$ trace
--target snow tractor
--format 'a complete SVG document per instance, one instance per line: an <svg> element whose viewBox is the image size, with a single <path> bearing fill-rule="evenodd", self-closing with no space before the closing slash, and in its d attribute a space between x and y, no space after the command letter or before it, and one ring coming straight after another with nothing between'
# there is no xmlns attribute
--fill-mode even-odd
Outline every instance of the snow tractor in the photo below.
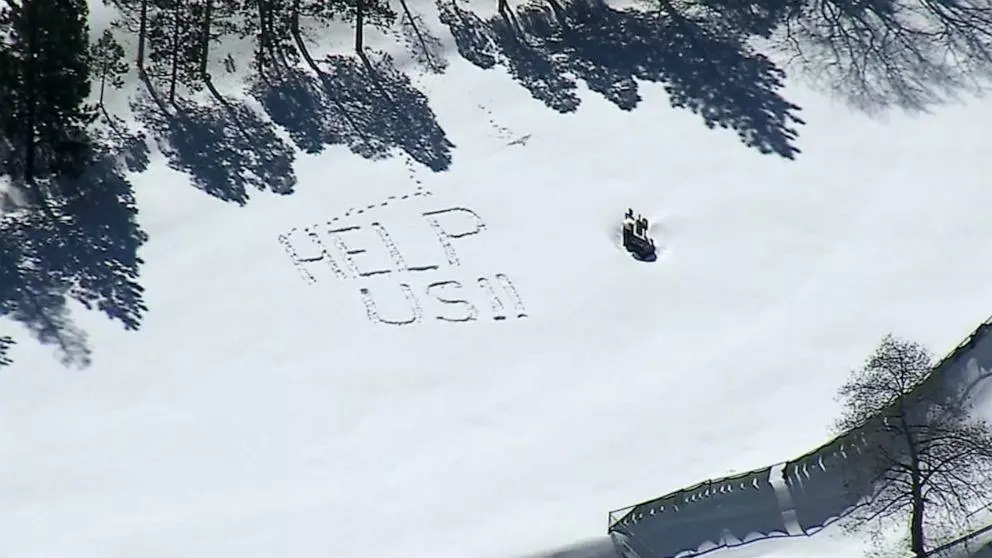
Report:
<svg viewBox="0 0 992 558"><path fill-rule="evenodd" d="M644 261L652 261L657 258L655 244L653 239L648 236L649 223L648 220L639 214L635 217L632 209L628 209L624 217L622 227L622 241L623 247L637 259Z"/></svg>

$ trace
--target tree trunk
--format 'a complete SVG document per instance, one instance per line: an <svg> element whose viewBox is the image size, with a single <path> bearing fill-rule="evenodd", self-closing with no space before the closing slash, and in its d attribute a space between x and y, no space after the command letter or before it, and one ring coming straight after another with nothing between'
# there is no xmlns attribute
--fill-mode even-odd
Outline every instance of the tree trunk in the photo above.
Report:
<svg viewBox="0 0 992 558"><path fill-rule="evenodd" d="M159 95L147 74L143 68L139 68L139 77L153 100L162 112L168 115L169 111L166 105Z"/></svg>
<svg viewBox="0 0 992 558"><path fill-rule="evenodd" d="M173 10L171 48L172 53L170 74L169 93L168 99L170 104L175 105L175 95L177 83L178 66L180 57L179 50L179 37L181 25L180 18L180 11L183 3L177 0L174 4Z"/></svg>
<svg viewBox="0 0 992 558"><path fill-rule="evenodd" d="M199 74L213 97L221 103L227 106L226 102L215 87L208 71L209 50L211 37L212 26L213 0L206 0L201 31L201 44L199 66Z"/></svg>
<svg viewBox="0 0 992 558"><path fill-rule="evenodd" d="M670 0L658 0L659 4L659 8L663 15L671 17L677 23L684 28L685 20L683 14L678 11L676 7L672 4Z"/></svg>
<svg viewBox="0 0 992 558"><path fill-rule="evenodd" d="M906 410L904 406L904 402L900 400L899 405L899 418L903 436L907 444L908 455L910 460L911 519L910 532L910 546L915 558L926 558L924 522L925 512L925 501L923 494L922 476L920 466L919 448L906 416Z"/></svg>
<svg viewBox="0 0 992 558"><path fill-rule="evenodd" d="M518 32L522 34L522 30L517 19L516 18L515 13L510 7L507 0L498 0L498 11L505 22Z"/></svg>
<svg viewBox="0 0 992 558"><path fill-rule="evenodd" d="M349 124L354 131L358 133L359 129L347 110L334 95L330 93L326 74L319 68L306 47L299 29L299 8L300 0L294 0L292 7L290 26L293 39L305 61L310 68L318 77L324 89L328 92L328 96L332 102Z"/></svg>
<svg viewBox="0 0 992 558"><path fill-rule="evenodd" d="M144 66L146 44L147 24L148 0L141 0L140 8L139 23L138 51L136 61L136 67L139 77L152 99L163 113L168 114L168 110L151 83Z"/></svg>
<svg viewBox="0 0 992 558"><path fill-rule="evenodd" d="M204 9L204 16L201 28L201 42L199 66L199 72L202 78L206 81L210 79L207 71L209 54L210 39L212 20L212 12L213 0L207 0Z"/></svg>
<svg viewBox="0 0 992 558"><path fill-rule="evenodd" d="M293 39L298 49L309 67L318 75L322 75L323 73L316 64L311 55L306 47L301 35L299 26L300 10L300 0L294 0L291 9L290 31Z"/></svg>
<svg viewBox="0 0 992 558"><path fill-rule="evenodd" d="M109 126L119 137L123 134L107 110L104 103L105 89L107 73L106 63L106 53L101 53L100 70L100 93L99 95L98 106L101 112L104 116Z"/></svg>
<svg viewBox="0 0 992 558"><path fill-rule="evenodd" d="M108 72L107 68L106 53L101 51L101 57L99 66L100 70L100 87L98 104L102 109L104 106L105 88L107 72Z"/></svg>
<svg viewBox="0 0 992 558"><path fill-rule="evenodd" d="M138 48L136 64L139 72L144 72L144 67L145 47L147 28L147 18L148 0L142 0L140 6L139 25Z"/></svg>
<svg viewBox="0 0 992 558"><path fill-rule="evenodd" d="M282 68L288 68L292 66L287 55L286 47L283 40L271 40L276 33L275 17L276 11L271 9L269 17L269 40L270 42L269 49L272 56L271 64L281 76ZM276 56L283 66L276 68ZM279 14L284 15L281 10L285 8L281 4ZM292 8L298 11L298 7Z"/></svg>
<svg viewBox="0 0 992 558"><path fill-rule="evenodd" d="M911 550L915 558L927 558L927 553L925 549L924 515L923 516L924 507L923 500L914 493L911 522ZM914 486L914 492L916 491Z"/></svg>
<svg viewBox="0 0 992 558"><path fill-rule="evenodd" d="M230 114L234 123L235 127L244 139L250 144L253 140L250 136L244 129L231 105L226 101L213 84L208 70L209 50L211 38L213 10L214 0L206 0L201 30L202 37L201 41L199 67L198 71L206 86L211 94Z"/></svg>
<svg viewBox="0 0 992 558"><path fill-rule="evenodd" d="M369 72L372 73L372 67L364 51L364 31L365 0L356 0L355 40L354 48L356 52Z"/></svg>
<svg viewBox="0 0 992 558"><path fill-rule="evenodd" d="M425 41L407 4L406 0L400 0L401 6L413 29L424 51L428 64L432 69L437 70Z"/></svg>
<svg viewBox="0 0 992 558"><path fill-rule="evenodd" d="M48 213L49 211L35 179L36 168L36 145L38 98L36 88L36 73L37 67L34 61L37 55L37 31L30 6L25 5L22 17L26 20L27 34L27 55L24 65L24 82L26 106L24 144L24 165L22 178L26 186L40 206Z"/></svg>
<svg viewBox="0 0 992 558"><path fill-rule="evenodd" d="M265 60L268 49L268 42L269 32L267 25L266 0L257 0L259 24L258 44L258 71L264 78L266 67Z"/></svg>
<svg viewBox="0 0 992 558"><path fill-rule="evenodd" d="M365 13L365 0L356 0L356 21L355 50L367 71L372 84L376 87L386 100L392 104L395 109L395 103L380 81L377 74L364 50L364 33L363 33ZM402 118L403 113L399 112Z"/></svg>

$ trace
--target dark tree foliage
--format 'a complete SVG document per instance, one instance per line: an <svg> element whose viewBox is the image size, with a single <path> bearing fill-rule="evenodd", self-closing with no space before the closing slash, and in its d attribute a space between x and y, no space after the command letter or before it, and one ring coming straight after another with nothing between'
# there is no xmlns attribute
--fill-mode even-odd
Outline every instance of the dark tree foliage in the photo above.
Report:
<svg viewBox="0 0 992 558"><path fill-rule="evenodd" d="M401 22L401 28L406 32L411 32L416 41L415 57L434 73L442 73L447 67L446 62L443 57L438 55L442 49L442 45L439 39L431 35L420 27L423 25L423 18L419 15L415 15L411 10L406 0L399 0L403 13L403 18Z"/></svg>
<svg viewBox="0 0 992 558"><path fill-rule="evenodd" d="M199 0L191 5L191 14L195 23L195 38L197 49L195 59L198 65L197 73L215 99L226 106L229 105L214 85L209 70L209 65L211 54L211 46L226 36L237 31L237 22L231 18L237 13L235 7L230 3L217 0Z"/></svg>
<svg viewBox="0 0 992 558"><path fill-rule="evenodd" d="M0 115L0 125L8 147L3 168L14 187L26 189L33 197L33 202L45 208L57 192L51 191L57 176L78 176L91 148L84 129L96 119L96 109L86 102L91 90L89 75L88 7L85 0L34 0L19 3L12 0L6 0L6 8L0 16L6 39L0 60L0 83L4 84L2 97L4 110Z"/></svg>
<svg viewBox="0 0 992 558"><path fill-rule="evenodd" d="M294 43L292 28L293 17L299 17L300 12L305 11L299 0L243 0L237 4L239 20L237 31L241 38L251 37L254 45L253 66L258 75L265 77L272 71L277 72L280 67L294 65L298 58Z"/></svg>
<svg viewBox="0 0 992 558"><path fill-rule="evenodd" d="M125 50L116 39L111 29L105 29L98 40L91 47L91 59L92 71L99 82L99 93L97 105L109 123L113 121L104 104L106 91L108 86L114 89L119 89L124 86L124 76L128 73L129 66L125 59Z"/></svg>
<svg viewBox="0 0 992 558"><path fill-rule="evenodd" d="M315 30L321 30L333 22L347 22L355 25L355 49L368 68L370 62L365 58L364 45L364 26L368 24L380 28L388 27L396 21L397 13L383 0L250 0L248 2L260 2L265 1L279 4L280 10L278 15L273 16L271 28L278 35L266 39L266 44L277 46L280 60L288 64L294 64L297 60L297 54L302 55L308 66L317 73L322 74L307 46L307 42L315 38ZM289 38L293 40L295 50L283 43Z"/></svg>
<svg viewBox="0 0 992 558"><path fill-rule="evenodd" d="M130 148L124 151L132 155L147 151L147 147L140 147L145 140L143 133L131 134L125 121L118 116L111 114L106 105L106 100L108 89L119 90L125 85L125 78L130 68L123 46L119 42L110 28L104 30L97 41L91 45L90 55L91 59L91 71L99 84L99 91L97 101L97 105L103 117L103 121L115 135L117 140L130 144Z"/></svg>
<svg viewBox="0 0 992 558"><path fill-rule="evenodd" d="M150 4L152 0L103 0L104 4L116 8L118 16L110 23L114 28L137 37L137 51L135 55L135 63L137 71L144 81L148 78L145 74L147 33L148 29L148 17L151 8Z"/></svg>
<svg viewBox="0 0 992 558"><path fill-rule="evenodd" d="M194 93L202 91L203 85L200 74L200 58L202 51L202 44L198 39L199 23L194 10L195 2L184 0L150 0L152 9L149 11L147 33L148 56L147 75L157 85L166 87L168 103L175 105L177 93L182 86L189 92Z"/></svg>
<svg viewBox="0 0 992 558"><path fill-rule="evenodd" d="M141 261L136 252L147 238L137 224L134 200L116 154L108 150L109 143L95 141L84 170L78 178L61 177L57 179L62 195L58 206L53 208L50 215L37 211L17 211L0 217L0 316L22 324L41 343L53 346L65 365L86 366L90 361L90 351L85 333L72 323L68 302L75 301L89 309L97 310L129 329L137 328L145 310L142 287L136 282Z"/></svg>
<svg viewBox="0 0 992 558"><path fill-rule="evenodd" d="M682 2L651 0L646 9L614 8L599 0L542 0L529 2L517 8L512 18L497 16L484 20L451 2L440 2L441 20L450 29L460 54L481 69L504 65L512 77L550 108L565 113L577 110L582 102L577 90L579 81L623 110L634 110L641 101L640 85L647 82L663 84L672 107L689 109L700 116L707 127L733 129L745 145L792 159L800 152L795 143L802 121L799 108L782 95L786 73L751 45L747 34L724 20L715 8Z"/></svg>
<svg viewBox="0 0 992 558"><path fill-rule="evenodd" d="M141 18L142 5L148 0L102 0L103 5L113 7L116 11L117 17L111 22L111 26L127 33L137 35L141 30L142 25Z"/></svg>
<svg viewBox="0 0 992 558"><path fill-rule="evenodd" d="M55 345L65 364L85 365L90 357L85 335L73 325L69 311L69 300L99 311L131 328L136 328L144 311L141 286L136 283L140 261L136 252L146 237L137 225L133 197L121 167L128 156L92 126L99 112L89 101L92 71L100 78L101 90L118 84L123 64L120 46L106 36L90 45L86 0L1 0L0 27L4 39L0 48L0 101L5 109L0 113L0 169L17 203L0 215L0 316L21 323L42 343ZM0 339L0 362L9 360L10 337ZM138 153L126 165L141 160Z"/></svg>
<svg viewBox="0 0 992 558"><path fill-rule="evenodd" d="M355 40L354 47L357 54L361 57L367 68L371 72L370 63L366 57L364 47L364 37L365 25L381 28L387 27L395 22L396 14L385 0L336 0L328 3L331 17L352 23L355 28Z"/></svg>
<svg viewBox="0 0 992 558"><path fill-rule="evenodd" d="M323 21L339 21L355 23L361 17L363 22L374 27L385 27L394 23L397 15L386 0L331 0L323 2L317 1L312 3L315 11L314 16Z"/></svg>
<svg viewBox="0 0 992 558"><path fill-rule="evenodd" d="M245 3L213 0L104 0L117 8L120 15L113 23L115 27L138 37L137 67L147 89L163 111L168 112L156 89L160 88L165 91L165 100L175 108L179 96L201 92L205 85L214 97L223 102L218 91L213 87L208 69L211 47L226 36L237 31L242 23L231 16L242 15Z"/></svg>

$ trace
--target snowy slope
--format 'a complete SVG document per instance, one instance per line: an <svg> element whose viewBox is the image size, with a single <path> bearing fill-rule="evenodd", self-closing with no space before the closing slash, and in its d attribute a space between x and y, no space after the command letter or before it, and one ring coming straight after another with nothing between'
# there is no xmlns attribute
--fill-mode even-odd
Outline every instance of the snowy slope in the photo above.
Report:
<svg viewBox="0 0 992 558"><path fill-rule="evenodd" d="M252 190L244 207L208 196L154 151L149 169L132 177L146 232L141 279L149 310L139 331L128 333L94 313L75 312L93 350L93 364L81 371L62 367L47 347L23 338L0 378L0 529L4 557L293 557L507 558L560 547L603 534L607 511L732 471L748 470L800 454L828 439L835 387L887 331L919 339L941 354L984 319L992 306L992 261L983 254L992 226L983 133L992 123L987 102L945 107L929 116L871 121L798 86L784 95L802 108L801 153L793 162L743 147L733 132L707 129L696 114L672 108L661 85L641 84L642 103L629 113L585 89L576 114L551 112L500 69L484 71L456 56L451 36L438 25L451 62L446 73L416 78L452 148L451 168L438 174L400 157L369 161L340 147L295 155L296 191L287 197ZM651 217L663 255L652 264L635 262L615 246L618 220L629 205ZM401 326L372 323L362 296L364 288L382 318L399 321L409 314L405 285L419 304L419 322ZM359 272L389 271L356 278L326 232L329 227L359 227L344 234ZM492 310L483 280L496 287L507 277L520 300L501 290L502 310ZM817 556L810 541L774 542L782 556ZM376 230L386 230L406 266L398 264ZM759 544L726 555L762 556ZM307 228L329 249L322 259Z"/></svg>

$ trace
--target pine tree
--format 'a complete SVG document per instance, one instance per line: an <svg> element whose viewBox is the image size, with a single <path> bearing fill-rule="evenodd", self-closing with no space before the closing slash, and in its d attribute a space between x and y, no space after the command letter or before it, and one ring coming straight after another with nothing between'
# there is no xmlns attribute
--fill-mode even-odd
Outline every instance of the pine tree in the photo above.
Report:
<svg viewBox="0 0 992 558"><path fill-rule="evenodd" d="M197 37L199 28L192 2L185 0L150 0L151 9L148 14L148 66L147 71L150 78L164 82L168 92L167 99L170 104L175 105L180 86L184 86L191 93L199 92L203 86L199 71L199 63L202 46Z"/></svg>
<svg viewBox="0 0 992 558"><path fill-rule="evenodd" d="M238 30L241 38L252 37L255 46L253 61L255 71L262 77L266 79L270 71L278 71L279 66L292 66L298 61L299 53L293 45L294 35L292 29L293 14L300 3L296 0L242 0L237 8L240 13L240 23Z"/></svg>
<svg viewBox="0 0 992 558"><path fill-rule="evenodd" d="M406 18L407 24L413 31L419 43L426 61L428 65L432 70L437 71L440 69L431 56L431 50L418 24L418 18L412 13L406 0L399 0L401 7Z"/></svg>
<svg viewBox="0 0 992 558"><path fill-rule="evenodd" d="M5 38L9 35L13 19L13 13L10 7L0 3L0 107L11 107L17 75L15 54ZM7 137L6 126L6 112L0 112L0 178L12 170L11 151L11 146Z"/></svg>
<svg viewBox="0 0 992 558"><path fill-rule="evenodd" d="M385 28L395 23L397 15L385 0L332 0L325 3L326 8L322 11L320 15L329 19L338 19L353 23L355 31L354 49L371 72L371 66L365 53L364 42L364 33L366 24L379 28Z"/></svg>
<svg viewBox="0 0 992 558"><path fill-rule="evenodd" d="M99 81L99 93L97 105L108 121L112 123L113 121L104 104L105 95L107 86L119 90L124 84L124 76L128 73L129 66L125 59L125 51L115 37L110 29L105 29L101 36L91 47L90 53L92 62L91 67Z"/></svg>
<svg viewBox="0 0 992 558"><path fill-rule="evenodd" d="M238 11L231 3L220 0L201 0L194 3L191 7L191 15L195 23L194 32L196 43L195 59L197 63L197 74L207 87L213 97L223 104L227 104L213 83L208 68L211 46L217 41L237 30L237 25L231 18Z"/></svg>
<svg viewBox="0 0 992 558"><path fill-rule="evenodd" d="M24 186L47 211L45 184L60 176L75 176L79 174L90 150L86 129L96 118L96 108L86 103L91 89L89 71L88 8L86 0L5 0L7 9L2 16L6 34L6 47L0 59L0 82L4 83L4 110L0 115L0 125L10 146L10 154L6 157L7 169L15 185Z"/></svg>
<svg viewBox="0 0 992 558"><path fill-rule="evenodd" d="M147 26L148 0L102 0L104 4L114 8L118 16L110 23L113 28L138 37L138 51L135 58L139 71L144 62L144 52Z"/></svg>
<svg viewBox="0 0 992 558"><path fill-rule="evenodd" d="M149 33L149 19L156 9L151 4L152 0L103 0L104 4L115 7L119 16L113 20L111 24L114 28L137 36L137 46L135 58L135 66L140 79L146 90L158 106L164 112L168 112L166 106L152 85L146 70Z"/></svg>

